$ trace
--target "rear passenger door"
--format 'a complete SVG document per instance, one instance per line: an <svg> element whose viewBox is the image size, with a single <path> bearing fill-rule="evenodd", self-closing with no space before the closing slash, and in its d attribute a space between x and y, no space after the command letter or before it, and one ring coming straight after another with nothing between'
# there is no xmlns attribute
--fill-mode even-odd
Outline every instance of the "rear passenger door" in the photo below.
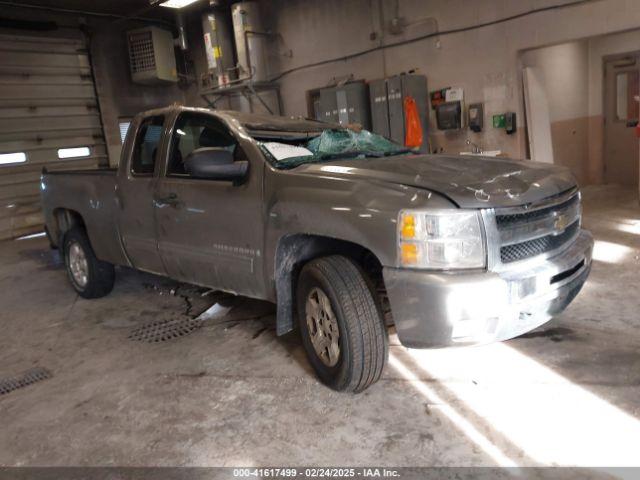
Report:
<svg viewBox="0 0 640 480"><path fill-rule="evenodd" d="M166 274L158 249L155 220L154 197L157 178L158 161L162 147L162 142L165 116L153 116L142 119L138 124L131 125L136 131L126 142L134 142L132 146L126 145L126 151L132 150L130 160L119 168L124 169L119 172L116 196L120 207L119 222L119 230L127 255L135 268L159 274Z"/></svg>
<svg viewBox="0 0 640 480"><path fill-rule="evenodd" d="M170 141L166 166L159 180L156 193L156 213L159 250L169 276L184 281L260 298L264 295L263 275L262 166L262 162L251 162L246 180L240 186L228 181L192 178L185 170L184 163L192 152L201 148L218 147L233 152L235 161L248 160L237 138L224 122L215 116L201 113L183 112L177 118L171 130Z"/></svg>

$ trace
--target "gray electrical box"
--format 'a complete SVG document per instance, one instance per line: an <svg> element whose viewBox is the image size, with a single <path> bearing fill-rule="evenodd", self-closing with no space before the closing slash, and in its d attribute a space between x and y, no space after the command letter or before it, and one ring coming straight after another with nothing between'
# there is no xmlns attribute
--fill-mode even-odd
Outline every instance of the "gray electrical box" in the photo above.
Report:
<svg viewBox="0 0 640 480"><path fill-rule="evenodd" d="M355 124L360 124L365 129L370 129L369 94L367 84L363 81L357 81L334 87L321 89L319 92L319 101L317 105L318 111L316 111L317 118L325 121L337 123L342 125Z"/></svg>
<svg viewBox="0 0 640 480"><path fill-rule="evenodd" d="M369 82L370 102L372 126L372 131L387 138L391 138L389 119L389 113L387 87L387 79L380 79Z"/></svg>
<svg viewBox="0 0 640 480"><path fill-rule="evenodd" d="M423 143L419 150L428 152L427 119L427 102L428 94L426 76L414 74L403 74L384 79L374 80L369 84L372 127L372 131L388 138L400 144L405 144L405 128L404 101L409 96L415 100L423 133Z"/></svg>
<svg viewBox="0 0 640 480"><path fill-rule="evenodd" d="M173 36L171 32L155 27L147 27L127 32L130 66L132 82L150 85L168 83L174 83L178 81L174 48Z"/></svg>

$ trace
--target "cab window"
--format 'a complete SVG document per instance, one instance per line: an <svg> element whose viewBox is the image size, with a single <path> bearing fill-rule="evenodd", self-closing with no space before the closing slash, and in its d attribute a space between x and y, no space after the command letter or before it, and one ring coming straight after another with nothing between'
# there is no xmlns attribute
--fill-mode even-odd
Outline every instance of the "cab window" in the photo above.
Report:
<svg viewBox="0 0 640 480"><path fill-rule="evenodd" d="M131 172L135 175L153 175L158 156L164 121L164 116L155 116L144 119L140 125L134 144L131 165Z"/></svg>
<svg viewBox="0 0 640 480"><path fill-rule="evenodd" d="M192 152L201 148L209 148L213 147L225 149L233 153L236 160L244 158L238 143L229 130L221 121L206 115L190 114L181 114L176 122L172 137L170 154L167 175L172 176L189 176L184 167L184 163Z"/></svg>

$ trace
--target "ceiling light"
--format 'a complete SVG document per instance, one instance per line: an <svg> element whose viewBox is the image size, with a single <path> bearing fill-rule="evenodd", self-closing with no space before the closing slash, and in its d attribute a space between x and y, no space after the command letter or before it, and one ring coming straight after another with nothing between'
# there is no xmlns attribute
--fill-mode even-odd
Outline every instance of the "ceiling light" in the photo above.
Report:
<svg viewBox="0 0 640 480"><path fill-rule="evenodd" d="M199 0L168 0L168 1L161 3L160 6L169 8L178 9L188 6L198 1Z"/></svg>

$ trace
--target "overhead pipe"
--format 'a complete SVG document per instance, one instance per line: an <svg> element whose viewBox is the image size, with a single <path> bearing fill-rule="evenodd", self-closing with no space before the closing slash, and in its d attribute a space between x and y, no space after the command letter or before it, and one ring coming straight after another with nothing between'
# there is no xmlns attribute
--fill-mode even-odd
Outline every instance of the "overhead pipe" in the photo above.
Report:
<svg viewBox="0 0 640 480"><path fill-rule="evenodd" d="M177 44L183 52L188 50L188 45L184 15L182 11L178 10L176 17L176 22L178 33Z"/></svg>

